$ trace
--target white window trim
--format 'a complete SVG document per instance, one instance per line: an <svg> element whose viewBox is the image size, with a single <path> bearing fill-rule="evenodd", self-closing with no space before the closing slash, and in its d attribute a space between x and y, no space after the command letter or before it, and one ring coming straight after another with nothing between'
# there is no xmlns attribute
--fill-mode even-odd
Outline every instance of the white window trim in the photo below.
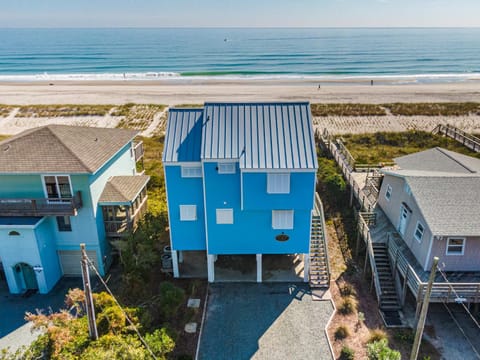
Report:
<svg viewBox="0 0 480 360"><path fill-rule="evenodd" d="M226 209L216 209L216 224L233 224L234 222L233 210L232 208L228 208Z"/></svg>
<svg viewBox="0 0 480 360"><path fill-rule="evenodd" d="M274 229L289 230L294 228L294 210L272 210L272 228ZM286 221L287 225L280 224L276 224L277 215L278 216L284 216L285 218L281 220ZM285 217L289 216L289 218Z"/></svg>
<svg viewBox="0 0 480 360"><path fill-rule="evenodd" d="M41 175L43 191L44 191L45 198L48 198L48 194L45 181L45 177L47 177L51 176L56 178L56 183L57 193L60 195L61 193L58 184L58 177L67 177L69 182L70 192L72 196L73 199L75 195L73 191L72 182L69 174L59 174L53 175L47 174L45 175ZM61 199L60 197L58 198Z"/></svg>
<svg viewBox="0 0 480 360"><path fill-rule="evenodd" d="M386 188L385 195L385 199L388 201L390 201L392 195L393 189L391 185L389 184L388 183ZM388 196L386 195L389 194Z"/></svg>
<svg viewBox="0 0 480 360"><path fill-rule="evenodd" d="M197 219L197 205L179 205L180 215L180 221L196 221ZM182 213L185 215L188 215L188 213L186 214L181 211L184 209L183 211L192 211L193 208L194 213L194 217L188 216L186 218L182 217Z"/></svg>
<svg viewBox="0 0 480 360"><path fill-rule="evenodd" d="M235 174L236 172L236 163L234 162L219 162L217 165L218 170L218 174Z"/></svg>
<svg viewBox="0 0 480 360"><path fill-rule="evenodd" d="M200 165L182 165L181 168L181 177L184 178L202 178L202 166ZM193 173L194 171L198 171L198 173Z"/></svg>
<svg viewBox="0 0 480 360"><path fill-rule="evenodd" d="M460 256L464 255L466 244L466 238L464 237L449 237L447 238L446 247L446 255L449 256ZM449 253L448 248L449 250L449 241L452 239L459 239L463 240L462 248L462 252L460 253ZM458 245L451 245L454 246L460 246Z"/></svg>
<svg viewBox="0 0 480 360"><path fill-rule="evenodd" d="M404 190L407 195L411 195L411 189L407 182L405 182Z"/></svg>
<svg viewBox="0 0 480 360"><path fill-rule="evenodd" d="M425 228L424 224L419 221L418 220L415 228L414 231L414 238L420 243L421 243L425 232ZM418 228L419 224L423 229L421 233L422 234L420 238L419 239L416 235Z"/></svg>
<svg viewBox="0 0 480 360"><path fill-rule="evenodd" d="M291 179L290 173L267 173L267 193L270 194L289 194L291 186L290 181L290 177ZM281 184L284 181L285 181L285 185L286 189L282 188L278 189L276 187L280 181ZM281 180L277 177L281 177L279 176L287 178L285 179L287 180Z"/></svg>

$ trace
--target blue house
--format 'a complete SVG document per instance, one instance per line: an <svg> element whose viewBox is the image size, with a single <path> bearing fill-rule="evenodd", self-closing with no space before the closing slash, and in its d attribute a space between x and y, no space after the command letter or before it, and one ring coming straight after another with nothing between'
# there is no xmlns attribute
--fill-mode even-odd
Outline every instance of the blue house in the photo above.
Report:
<svg viewBox="0 0 480 360"><path fill-rule="evenodd" d="M262 281L262 254L302 254L305 261L305 280L307 280L311 225L316 181L317 159L309 103L206 103L202 109L170 109L163 156L167 195L174 277L180 276L178 262L183 253L190 251L204 251L207 259L208 277L210 282L215 281L215 261L219 255L256 255L257 281Z"/></svg>
<svg viewBox="0 0 480 360"><path fill-rule="evenodd" d="M133 142L137 132L129 130L50 125L26 131L0 143L0 262L11 293L21 293L27 290L37 290L41 293L48 293L62 276L81 276L79 243L85 243L89 255L103 276L111 262L111 247L109 241L120 238L133 228L146 209L146 186L149 178L136 171L143 156L143 144Z"/></svg>

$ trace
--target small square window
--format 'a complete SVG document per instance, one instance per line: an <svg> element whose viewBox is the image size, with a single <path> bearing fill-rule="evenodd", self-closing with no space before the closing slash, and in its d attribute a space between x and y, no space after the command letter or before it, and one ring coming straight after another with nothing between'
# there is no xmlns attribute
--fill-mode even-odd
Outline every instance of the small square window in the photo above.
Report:
<svg viewBox="0 0 480 360"><path fill-rule="evenodd" d="M235 163L231 162L233 163L218 163L218 173L221 174L235 174L236 172L236 167Z"/></svg>
<svg viewBox="0 0 480 360"><path fill-rule="evenodd" d="M219 224L233 224L233 209L216 209L216 223Z"/></svg>
<svg viewBox="0 0 480 360"><path fill-rule="evenodd" d="M57 216L56 219L59 233L60 232L71 232L72 230L70 219L70 217L68 216Z"/></svg>
<svg viewBox="0 0 480 360"><path fill-rule="evenodd" d="M392 187L389 185L388 184L386 189L385 196L385 197L387 201L390 201L390 199L392 195Z"/></svg>
<svg viewBox="0 0 480 360"><path fill-rule="evenodd" d="M293 229L293 225L294 211L292 210L272 210L272 228L275 229Z"/></svg>
<svg viewBox="0 0 480 360"><path fill-rule="evenodd" d="M201 165L195 165L193 166L182 166L181 169L181 177L184 178L201 178L202 176L202 169Z"/></svg>
<svg viewBox="0 0 480 360"><path fill-rule="evenodd" d="M465 238L448 238L447 243L446 255L462 255L464 254L465 244Z"/></svg>
<svg viewBox="0 0 480 360"><path fill-rule="evenodd" d="M197 221L196 205L180 205L180 221Z"/></svg>
<svg viewBox="0 0 480 360"><path fill-rule="evenodd" d="M419 221L415 230L414 236L417 241L421 242L421 241L423 237L424 229L424 227Z"/></svg>
<svg viewBox="0 0 480 360"><path fill-rule="evenodd" d="M267 176L267 193L272 194L286 194L290 193L290 173L268 173Z"/></svg>

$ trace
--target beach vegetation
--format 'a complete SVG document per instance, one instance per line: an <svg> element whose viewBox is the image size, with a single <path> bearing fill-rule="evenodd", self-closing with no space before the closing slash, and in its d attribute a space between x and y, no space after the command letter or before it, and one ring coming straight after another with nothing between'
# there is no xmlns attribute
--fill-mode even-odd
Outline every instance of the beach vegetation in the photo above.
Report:
<svg viewBox="0 0 480 360"><path fill-rule="evenodd" d="M194 104L187 103L183 104L179 104L172 107L176 108L203 108L204 106L204 104Z"/></svg>
<svg viewBox="0 0 480 360"><path fill-rule="evenodd" d="M149 125L153 122L156 115L164 111L166 107L165 105L157 104L140 104L129 103L118 106L114 109L111 114L113 116L117 116L122 117L117 127L122 128L128 128L132 129L143 130L147 129ZM163 125L159 124L160 127L165 126L165 121L162 121Z"/></svg>
<svg viewBox="0 0 480 360"><path fill-rule="evenodd" d="M414 116L457 116L480 115L480 103L476 102L447 102L445 103L397 103L383 104L384 107L388 108L393 115Z"/></svg>
<svg viewBox="0 0 480 360"><path fill-rule="evenodd" d="M52 105L27 105L19 106L19 109L15 117L21 118L30 117L28 118L47 117L59 117L104 116L112 109L113 105L86 105L64 104L54 104Z"/></svg>
<svg viewBox="0 0 480 360"><path fill-rule="evenodd" d="M400 352L392 349L388 346L388 339L384 339L367 344L367 354L369 360L400 360L401 356Z"/></svg>
<svg viewBox="0 0 480 360"><path fill-rule="evenodd" d="M355 351L351 348L347 346L343 346L340 354L339 360L354 360L355 358Z"/></svg>
<svg viewBox="0 0 480 360"><path fill-rule="evenodd" d="M323 117L328 116L382 116L387 115L386 111L382 106L374 104L341 103L339 104L331 103L333 104L325 103L311 104L312 117L313 116Z"/></svg>
<svg viewBox="0 0 480 360"><path fill-rule="evenodd" d="M341 325L336 329L334 334L336 340L342 340L350 336L350 333L348 327Z"/></svg>
<svg viewBox="0 0 480 360"><path fill-rule="evenodd" d="M13 106L0 104L0 117L5 117L9 115L14 108Z"/></svg>

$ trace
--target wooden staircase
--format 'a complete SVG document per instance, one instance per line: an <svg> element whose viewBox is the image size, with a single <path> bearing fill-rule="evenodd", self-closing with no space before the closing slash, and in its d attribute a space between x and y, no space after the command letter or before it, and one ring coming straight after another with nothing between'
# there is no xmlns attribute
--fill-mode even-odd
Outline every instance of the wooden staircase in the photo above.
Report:
<svg viewBox="0 0 480 360"><path fill-rule="evenodd" d="M375 263L377 270L381 291L379 308L384 311L388 311L399 310L401 307L399 303L391 268L386 244L382 243L372 243Z"/></svg>
<svg viewBox="0 0 480 360"><path fill-rule="evenodd" d="M316 192L315 197L315 207L312 213L310 248L310 266L309 275L310 286L313 288L329 288L330 282L330 272L328 260L328 253L325 230L323 207L320 198Z"/></svg>

